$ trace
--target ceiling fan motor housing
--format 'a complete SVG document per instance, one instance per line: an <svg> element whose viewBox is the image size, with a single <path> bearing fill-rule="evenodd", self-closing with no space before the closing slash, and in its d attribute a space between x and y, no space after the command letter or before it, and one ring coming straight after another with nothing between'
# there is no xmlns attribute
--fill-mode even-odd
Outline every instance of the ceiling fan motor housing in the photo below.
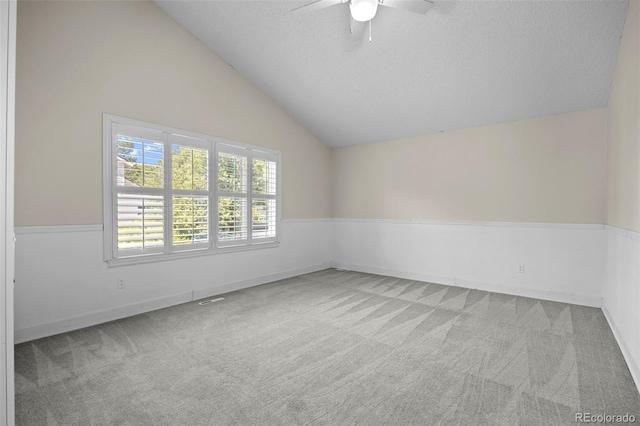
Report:
<svg viewBox="0 0 640 426"><path fill-rule="evenodd" d="M378 6L378 0L351 0L350 4L350 8L353 19L357 21L364 22L371 20L376 14Z"/></svg>

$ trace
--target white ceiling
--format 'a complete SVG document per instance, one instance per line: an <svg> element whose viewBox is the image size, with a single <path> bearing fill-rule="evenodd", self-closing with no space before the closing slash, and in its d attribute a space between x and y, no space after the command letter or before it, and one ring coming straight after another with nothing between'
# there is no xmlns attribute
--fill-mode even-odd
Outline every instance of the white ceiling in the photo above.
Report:
<svg viewBox="0 0 640 426"><path fill-rule="evenodd" d="M627 0L515 1L437 1L427 16L381 6L373 22L373 42L368 42L368 24L358 23L350 35L348 4L342 4L307 14L289 12L294 8L309 1L173 1L155 1L167 13L329 146L345 146L606 106L607 98L627 7Z"/></svg>

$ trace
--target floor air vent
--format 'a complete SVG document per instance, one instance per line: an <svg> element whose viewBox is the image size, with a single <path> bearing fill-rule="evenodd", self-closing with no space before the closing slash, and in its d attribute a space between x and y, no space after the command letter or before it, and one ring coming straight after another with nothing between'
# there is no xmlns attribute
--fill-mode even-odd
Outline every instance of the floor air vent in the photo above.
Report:
<svg viewBox="0 0 640 426"><path fill-rule="evenodd" d="M199 301L199 305L207 305L216 302L224 300L223 296L218 298L216 298L207 300L200 302Z"/></svg>

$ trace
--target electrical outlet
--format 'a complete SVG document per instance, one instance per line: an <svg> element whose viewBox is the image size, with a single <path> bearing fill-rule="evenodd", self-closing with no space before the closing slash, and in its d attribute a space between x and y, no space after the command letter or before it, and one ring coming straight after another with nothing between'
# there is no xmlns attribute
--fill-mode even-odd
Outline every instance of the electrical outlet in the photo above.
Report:
<svg viewBox="0 0 640 426"><path fill-rule="evenodd" d="M124 289L125 287L124 279L122 278L117 278L117 288L120 289Z"/></svg>
<svg viewBox="0 0 640 426"><path fill-rule="evenodd" d="M524 273L525 271L525 266L524 264L520 264L519 266L518 264L518 273Z"/></svg>

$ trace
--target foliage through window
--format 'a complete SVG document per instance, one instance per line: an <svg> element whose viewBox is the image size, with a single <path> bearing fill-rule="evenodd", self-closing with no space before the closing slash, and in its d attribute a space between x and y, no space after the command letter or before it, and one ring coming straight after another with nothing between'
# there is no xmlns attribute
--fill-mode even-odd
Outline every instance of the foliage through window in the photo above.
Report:
<svg viewBox="0 0 640 426"><path fill-rule="evenodd" d="M279 198L278 189L279 154L273 151L105 114L105 259L109 261L140 256L223 250L230 247L243 248L277 242ZM217 174L217 184L211 186L212 178Z"/></svg>

